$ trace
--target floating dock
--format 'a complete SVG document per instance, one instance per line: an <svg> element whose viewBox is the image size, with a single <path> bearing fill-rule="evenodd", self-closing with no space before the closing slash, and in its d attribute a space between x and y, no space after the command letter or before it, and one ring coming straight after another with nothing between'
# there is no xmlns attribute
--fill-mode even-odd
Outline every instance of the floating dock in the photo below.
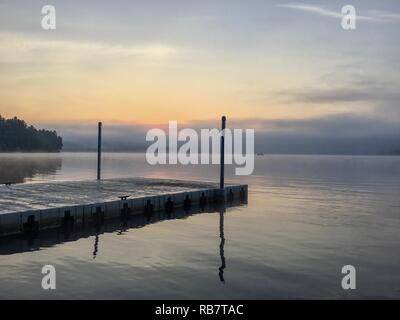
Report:
<svg viewBox="0 0 400 320"><path fill-rule="evenodd" d="M194 206L201 207L211 204L238 201L247 201L248 185L226 185L222 190L214 183L209 183L175 180L166 180L139 178L128 178L126 179L114 179L42 183L0 186L0 236L4 236L27 233L31 234L42 230L58 228L72 228L76 226L88 224L97 226L103 224L105 220L118 218L122 220L129 220L132 215L143 214L150 216L155 212L171 212L179 208L189 209Z"/></svg>

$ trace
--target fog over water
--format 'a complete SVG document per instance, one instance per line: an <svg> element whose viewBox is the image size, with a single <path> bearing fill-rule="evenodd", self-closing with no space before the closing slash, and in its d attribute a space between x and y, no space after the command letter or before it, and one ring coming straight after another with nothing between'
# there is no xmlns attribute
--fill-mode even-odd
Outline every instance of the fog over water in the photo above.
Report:
<svg viewBox="0 0 400 320"><path fill-rule="evenodd" d="M255 129L255 151L272 154L375 154L400 153L400 126L396 119L386 119L378 117L364 116L349 113L303 119L278 119L274 120L258 119L228 119L228 129ZM103 149L111 151L128 151L143 152L152 143L146 141L146 134L150 128L161 128L168 134L168 123L154 125L132 124L116 124L104 122L103 127ZM97 123L65 124L44 123L39 126L55 129L63 138L65 151L77 150L84 151L95 151L97 146ZM203 129L219 128L220 124L217 118L215 121L193 121L178 123L178 129L191 128L199 132Z"/></svg>

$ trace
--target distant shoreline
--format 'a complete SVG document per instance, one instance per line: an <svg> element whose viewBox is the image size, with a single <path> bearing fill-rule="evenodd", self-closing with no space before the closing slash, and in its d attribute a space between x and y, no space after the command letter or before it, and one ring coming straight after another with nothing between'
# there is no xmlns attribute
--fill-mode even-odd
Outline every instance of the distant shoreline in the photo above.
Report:
<svg viewBox="0 0 400 320"><path fill-rule="evenodd" d="M57 132L44 129L36 129L33 125L28 125L25 121L14 117L9 119L3 118L0 114L0 152L58 152L62 150L63 146L63 142L62 137L58 136Z"/></svg>

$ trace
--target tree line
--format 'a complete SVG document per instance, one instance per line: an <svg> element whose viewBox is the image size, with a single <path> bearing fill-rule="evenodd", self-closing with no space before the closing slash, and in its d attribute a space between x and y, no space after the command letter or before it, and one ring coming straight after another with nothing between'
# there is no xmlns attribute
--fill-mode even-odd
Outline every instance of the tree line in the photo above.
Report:
<svg viewBox="0 0 400 320"><path fill-rule="evenodd" d="M15 117L10 119L5 119L0 114L0 152L13 152L17 151L24 152L33 152L37 151L46 152L59 152L62 148L63 145L61 137L57 135L57 131L51 131L43 129L37 129L31 125L29 127L26 122Z"/></svg>

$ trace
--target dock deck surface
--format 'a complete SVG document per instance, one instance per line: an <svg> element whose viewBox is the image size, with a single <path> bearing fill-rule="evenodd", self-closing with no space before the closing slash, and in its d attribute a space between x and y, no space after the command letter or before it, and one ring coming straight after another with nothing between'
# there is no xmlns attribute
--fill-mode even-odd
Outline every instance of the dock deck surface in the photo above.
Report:
<svg viewBox="0 0 400 320"><path fill-rule="evenodd" d="M122 179L115 179L75 181L61 181L44 183L24 184L19 184L8 186L0 185L0 214L25 211L30 210L39 210L67 206L81 205L98 202L103 202L119 200L119 196L128 196L131 198L142 197L197 190L208 188L216 188L218 184L204 182L176 180L152 179L148 178L126 178Z"/></svg>

